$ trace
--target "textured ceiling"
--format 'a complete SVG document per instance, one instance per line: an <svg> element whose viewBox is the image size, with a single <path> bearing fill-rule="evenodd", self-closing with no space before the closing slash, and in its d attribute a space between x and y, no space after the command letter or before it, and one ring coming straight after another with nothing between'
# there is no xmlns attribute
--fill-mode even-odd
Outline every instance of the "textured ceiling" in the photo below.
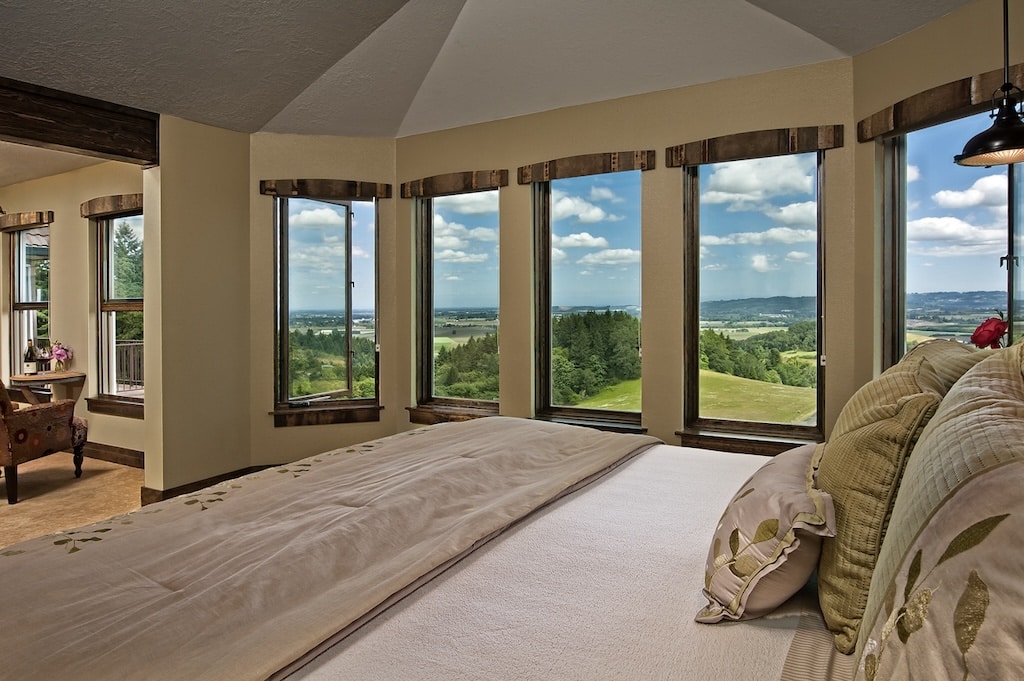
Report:
<svg viewBox="0 0 1024 681"><path fill-rule="evenodd" d="M966 4L969 0L527 0L305 0L293 3L247 0L0 0L0 76L234 130L397 137L850 56L863 52ZM10 145L0 144L0 186L11 183Z"/></svg>

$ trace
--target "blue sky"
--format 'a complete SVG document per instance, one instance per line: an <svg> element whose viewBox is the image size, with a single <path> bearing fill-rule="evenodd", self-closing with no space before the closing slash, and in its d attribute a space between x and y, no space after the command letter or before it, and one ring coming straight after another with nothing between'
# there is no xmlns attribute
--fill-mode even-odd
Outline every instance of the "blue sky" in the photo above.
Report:
<svg viewBox="0 0 1024 681"><path fill-rule="evenodd" d="M907 140L907 271L907 292L994 290L1006 290L1006 270L999 267L999 258L1007 252L1007 166L987 168L962 167L954 164L951 157L960 152L968 139L990 126L991 121L986 113L911 133Z"/></svg>
<svg viewBox="0 0 1024 681"><path fill-rule="evenodd" d="M345 244L342 236L343 232L345 207L330 203L297 198L288 200L289 218L289 305L291 310L336 310L344 308L344 300L340 298L344 289ZM353 308L357 310L374 310L374 249L375 233L374 206L372 202L353 202L352 253Z"/></svg>

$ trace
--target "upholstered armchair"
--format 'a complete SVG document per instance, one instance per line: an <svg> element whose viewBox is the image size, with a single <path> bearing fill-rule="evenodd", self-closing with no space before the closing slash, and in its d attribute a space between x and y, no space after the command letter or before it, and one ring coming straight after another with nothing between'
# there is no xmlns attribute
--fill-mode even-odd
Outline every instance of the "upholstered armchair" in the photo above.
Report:
<svg viewBox="0 0 1024 681"><path fill-rule="evenodd" d="M17 466L21 464L55 452L72 450L76 478L81 476L84 446L87 438L87 424L85 420L74 416L75 399L64 399L15 409L7 394L6 388L0 383L0 463L3 467L8 503L13 504L18 501L17 479Z"/></svg>

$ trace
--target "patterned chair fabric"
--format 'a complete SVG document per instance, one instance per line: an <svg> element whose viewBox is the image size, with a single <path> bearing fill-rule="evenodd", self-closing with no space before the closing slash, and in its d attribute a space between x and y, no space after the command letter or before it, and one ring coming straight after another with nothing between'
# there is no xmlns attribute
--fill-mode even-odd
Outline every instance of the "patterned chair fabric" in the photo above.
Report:
<svg viewBox="0 0 1024 681"><path fill-rule="evenodd" d="M0 463L3 467L8 503L13 504L17 502L17 465L60 451L72 451L76 478L81 476L84 446L87 439L88 429L86 420L74 416L75 400L68 399L38 404L16 409L10 400L5 387L0 384Z"/></svg>

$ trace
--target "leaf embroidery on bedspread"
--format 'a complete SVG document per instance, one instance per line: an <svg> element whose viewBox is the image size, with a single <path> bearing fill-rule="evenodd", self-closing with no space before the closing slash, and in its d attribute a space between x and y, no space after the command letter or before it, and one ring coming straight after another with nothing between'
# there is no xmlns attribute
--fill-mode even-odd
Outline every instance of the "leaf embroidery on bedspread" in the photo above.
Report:
<svg viewBox="0 0 1024 681"><path fill-rule="evenodd" d="M941 564L980 544L1010 514L1002 514L983 519L963 530L954 537L929 572L919 581L923 551L919 548L909 564L904 592L904 605L895 609L895 583L890 585L885 597L885 606L889 614L882 628L879 641L868 640L862 665L866 681L874 681L890 636L895 629L901 642L906 645L913 634L924 626L935 589L922 586ZM955 634L956 644L962 660L964 681L969 680L968 652L973 645L984 621L990 599L988 586L976 570L972 569L954 610L952 626Z"/></svg>
<svg viewBox="0 0 1024 681"><path fill-rule="evenodd" d="M223 501L223 495L227 495L227 490L218 490L190 496L184 501L184 505L199 505L202 512L208 509L207 504L211 504L215 502ZM209 496L213 494L212 498L200 499L199 496Z"/></svg>
<svg viewBox="0 0 1024 681"><path fill-rule="evenodd" d="M112 528L101 528L93 530L76 530L60 533L63 537L52 542L56 546L64 546L68 554L75 553L81 550L80 543L93 542L101 541L102 537L95 536L93 535L108 532ZM77 535L89 535L82 537Z"/></svg>

